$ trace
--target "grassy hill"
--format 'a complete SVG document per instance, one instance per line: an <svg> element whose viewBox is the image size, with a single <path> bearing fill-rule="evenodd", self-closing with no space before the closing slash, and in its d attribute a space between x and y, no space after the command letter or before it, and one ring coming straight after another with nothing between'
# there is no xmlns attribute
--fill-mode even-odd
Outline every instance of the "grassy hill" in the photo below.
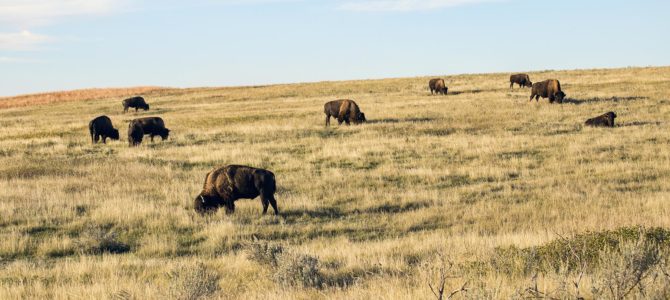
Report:
<svg viewBox="0 0 670 300"><path fill-rule="evenodd" d="M0 176L0 299L49 298L142 299L168 297L192 299L202 296L249 299L319 298L358 299L430 298L443 270L447 294L465 284L468 291L455 297L506 298L545 293L561 298L569 296L610 297L609 285L620 286L617 275L642 267L646 295L668 296L667 234L670 224L670 67L601 70L547 71L529 73L533 81L558 78L568 98L563 105L528 101L530 89L509 90L508 73L446 76L449 96L431 96L427 87L428 77L229 88L175 89L141 88L152 110L122 114L121 100L128 90L79 93L53 101L0 99ZM239 200L235 215L198 216L192 209L193 198L200 192L207 171L225 164L243 164L270 169L277 176L280 216L261 216L261 200ZM126 139L127 121L142 116L162 116L171 132L170 140L129 148ZM323 102L341 98L355 99L369 119L366 125L324 127ZM92 146L87 122L102 114L109 116L121 133L121 140ZM616 128L584 128L584 120L612 110L618 115ZM636 286L627 296L643 296ZM582 272L579 291L572 286Z"/></svg>

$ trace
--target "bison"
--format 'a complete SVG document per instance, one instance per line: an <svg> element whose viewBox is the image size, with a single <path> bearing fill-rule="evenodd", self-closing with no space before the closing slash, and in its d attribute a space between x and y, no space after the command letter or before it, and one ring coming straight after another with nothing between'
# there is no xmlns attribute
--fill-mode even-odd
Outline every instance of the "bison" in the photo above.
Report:
<svg viewBox="0 0 670 300"><path fill-rule="evenodd" d="M441 93L444 95L446 95L448 91L448 87L446 85L444 80L440 78L434 78L436 79L431 79L429 82L429 86L431 93L439 94Z"/></svg>
<svg viewBox="0 0 670 300"><path fill-rule="evenodd" d="M135 123L141 126L144 135L150 135L151 141L154 142L154 136L161 136L162 140L166 140L169 136L170 130L165 128L165 124L162 118L158 117L147 117L143 118L140 118L132 120L131 123Z"/></svg>
<svg viewBox="0 0 670 300"><path fill-rule="evenodd" d="M144 134L142 127L139 123L135 123L131 121L129 124L128 133L128 137L129 145L130 147L134 146L138 146L142 141Z"/></svg>
<svg viewBox="0 0 670 300"><path fill-rule="evenodd" d="M519 84L520 88L525 87L532 87L533 83L531 81L528 74L515 74L510 76L510 89L512 89L514 84Z"/></svg>
<svg viewBox="0 0 670 300"><path fill-rule="evenodd" d="M532 92L530 97L530 101L532 101L534 97L537 102L540 97L545 98L549 98L549 102L552 103L557 100L560 103L562 103L565 97L565 93L561 89L560 82L554 79L551 79L540 82L534 83L532 86Z"/></svg>
<svg viewBox="0 0 670 300"><path fill-rule="evenodd" d="M137 97L134 97L123 100L122 105L123 103L124 113L128 111L129 108L135 108L135 109L137 113L138 109L149 110L149 104L146 103L144 98L139 96L135 96Z"/></svg>
<svg viewBox="0 0 670 300"><path fill-rule="evenodd" d="M324 112L326 115L326 126L330 126L330 117L336 117L340 126L344 121L348 126L350 123L359 124L363 123L367 121L364 113L360 111L359 107L353 100L344 99L340 100L336 100L325 103L324 108Z"/></svg>
<svg viewBox="0 0 670 300"><path fill-rule="evenodd" d="M614 120L617 116L615 113L611 111L599 116L589 119L585 122L585 125L589 126L598 127L614 127Z"/></svg>
<svg viewBox="0 0 670 300"><path fill-rule="evenodd" d="M106 140L108 137L114 140L119 140L119 131L113 127L111 119L108 117L103 115L95 118L89 122L89 130L93 144L97 143L101 137L103 144L106 144Z"/></svg>
<svg viewBox="0 0 670 300"><path fill-rule="evenodd" d="M268 170L238 165L229 165L214 169L206 175L204 186L202 192L194 199L194 208L198 213L202 214L210 212L215 212L221 206L225 207L227 213L233 213L235 209L234 202L239 199L253 199L260 195L261 202L263 206L263 214L267 214L268 206L271 205L274 211L275 215L279 214L276 201L274 197L276 190L276 183L274 174Z"/></svg>

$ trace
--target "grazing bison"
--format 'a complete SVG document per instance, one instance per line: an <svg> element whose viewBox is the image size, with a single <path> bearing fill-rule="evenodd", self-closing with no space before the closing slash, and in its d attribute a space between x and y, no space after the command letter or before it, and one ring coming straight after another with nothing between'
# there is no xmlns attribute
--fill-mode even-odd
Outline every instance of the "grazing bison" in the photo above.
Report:
<svg viewBox="0 0 670 300"><path fill-rule="evenodd" d="M267 170L238 165L229 165L212 170L206 176L204 186L200 194L195 198L194 205L195 210L202 214L209 212L215 212L218 208L222 206L226 208L226 213L233 213L235 209L234 202L239 199L253 199L260 195L260 197L263 207L263 214L267 214L268 205L271 205L276 216L279 213L274 195L276 188L276 183L274 174Z"/></svg>
<svg viewBox="0 0 670 300"><path fill-rule="evenodd" d="M429 87L431 91L431 94L436 93L434 94L438 94L442 93L444 95L446 95L448 91L448 87L446 85L444 80L440 78L434 78L436 79L431 79L429 82Z"/></svg>
<svg viewBox="0 0 670 300"><path fill-rule="evenodd" d="M527 74L515 74L510 76L510 89L512 89L514 84L516 83L517 84L521 87L532 87L533 84Z"/></svg>
<svg viewBox="0 0 670 300"><path fill-rule="evenodd" d="M561 89L560 82L554 79L551 79L540 82L534 83L532 86L532 92L530 97L530 101L532 101L534 97L537 102L540 97L545 98L549 98L549 102L552 103L557 100L560 103L562 103L565 97L565 93Z"/></svg>
<svg viewBox="0 0 670 300"><path fill-rule="evenodd" d="M143 118L133 119L131 122L139 125L142 129L144 135L150 135L151 141L154 142L154 136L161 136L162 140L166 140L169 136L170 130L165 128L165 124L162 118L158 117L147 117Z"/></svg>
<svg viewBox="0 0 670 300"><path fill-rule="evenodd" d="M138 146L142 141L144 134L142 127L139 123L135 123L131 121L129 124L128 132L128 136L129 146Z"/></svg>
<svg viewBox="0 0 670 300"><path fill-rule="evenodd" d="M146 103L144 98L139 96L135 97L134 97L123 100L124 113L128 111L129 108L135 108L135 109L137 113L138 109L149 110L149 104Z"/></svg>
<svg viewBox="0 0 670 300"><path fill-rule="evenodd" d="M367 121L364 113L360 111L359 107L353 100L344 99L340 100L336 100L328 102L324 105L324 112L326 115L326 126L330 126L330 117L336 117L340 126L344 121L347 125L351 124L349 123L360 124Z"/></svg>
<svg viewBox="0 0 670 300"><path fill-rule="evenodd" d="M119 140L119 131L113 127L111 119L108 117L103 115L95 118L89 122L89 129L92 141L93 144L97 143L102 137L102 143L106 144L106 140L108 137L114 140Z"/></svg>
<svg viewBox="0 0 670 300"><path fill-rule="evenodd" d="M618 116L613 112L608 112L604 114L594 118L588 119L585 123L585 125L597 127L614 127L614 119Z"/></svg>

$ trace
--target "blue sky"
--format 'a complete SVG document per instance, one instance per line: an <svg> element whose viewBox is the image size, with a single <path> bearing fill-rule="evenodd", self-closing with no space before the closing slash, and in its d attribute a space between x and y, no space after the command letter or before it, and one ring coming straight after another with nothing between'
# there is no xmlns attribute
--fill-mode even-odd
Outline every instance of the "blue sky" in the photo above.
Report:
<svg viewBox="0 0 670 300"><path fill-rule="evenodd" d="M473 73L526 71L531 70L670 65L670 1L577 0L559 1L527 0L199 0L0 0L0 96L93 87L160 86L184 87L247 85L275 83Z"/></svg>

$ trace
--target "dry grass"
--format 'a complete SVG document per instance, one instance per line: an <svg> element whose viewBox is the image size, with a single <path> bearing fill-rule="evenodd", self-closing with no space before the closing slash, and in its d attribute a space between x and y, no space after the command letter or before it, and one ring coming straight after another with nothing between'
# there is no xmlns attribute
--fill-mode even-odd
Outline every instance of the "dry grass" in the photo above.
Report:
<svg viewBox="0 0 670 300"><path fill-rule="evenodd" d="M36 105L43 105L47 104L78 101L127 97L140 94L150 94L157 91L166 90L165 88L155 87L134 87L132 88L99 88L78 90L46 93L33 94L10 97L0 97L0 109Z"/></svg>
<svg viewBox="0 0 670 300"><path fill-rule="evenodd" d="M445 286L452 290L467 281L469 290L454 297L499 298L519 297L532 281L526 272L504 272L493 267L502 247L527 248L546 245L558 237L635 226L670 228L670 67L532 72L531 79L559 78L569 99L565 105L550 105L546 99L528 103L529 89L509 91L508 74L445 76L451 96L431 96L427 88L428 77L254 87L146 91L152 111L122 114L120 93L75 97L68 103L35 100L36 105L0 109L0 299L45 298L145 299L173 296L253 299L316 298L351 299L433 298L428 284L439 280L437 264L447 256L459 278L447 278ZM215 166L233 163L268 168L277 175L280 217L262 216L260 200L240 200L235 214L200 217L192 211L192 199L200 190L205 173ZM126 122L137 116L161 116L172 131L170 140L129 149L125 140ZM355 98L371 122L362 126L324 128L323 102L338 98ZM294 255L285 268L270 267L251 258L247 248L254 239L280 244ZM109 116L122 133L122 141L92 146L87 131L88 121L101 113ZM602 286L617 265L626 265L623 253L615 264L586 271L580 293L588 296L592 286ZM535 280L540 291L554 290L576 274L560 270L540 273ZM615 110L619 126L610 129L582 127L585 119ZM284 280L292 271L319 275L318 287ZM647 284L647 290L662 293L663 280Z"/></svg>

